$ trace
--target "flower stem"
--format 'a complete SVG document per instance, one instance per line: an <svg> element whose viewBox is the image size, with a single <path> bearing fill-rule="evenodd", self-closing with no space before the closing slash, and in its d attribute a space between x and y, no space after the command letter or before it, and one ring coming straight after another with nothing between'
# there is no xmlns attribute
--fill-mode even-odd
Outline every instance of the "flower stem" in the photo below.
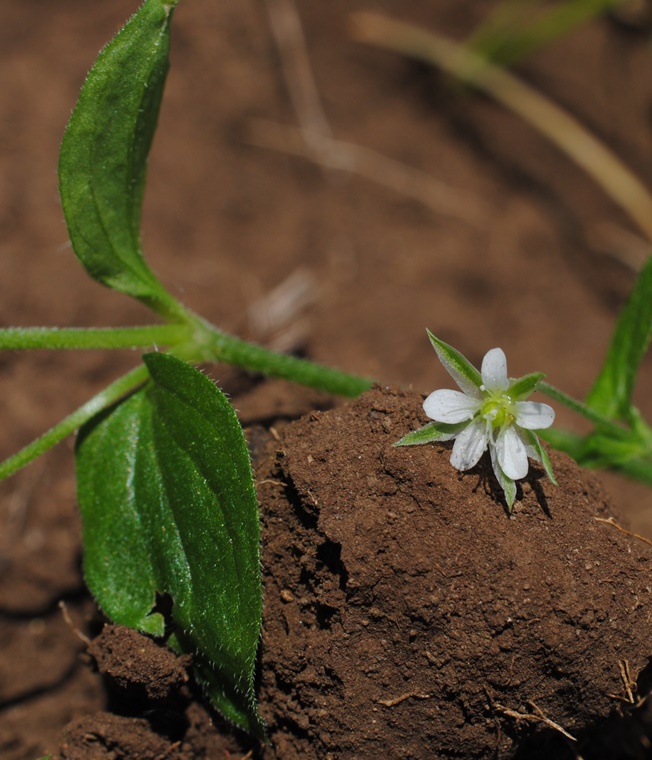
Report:
<svg viewBox="0 0 652 760"><path fill-rule="evenodd" d="M31 443L0 464L0 480L8 477L72 433L96 414L110 405L145 381L148 375L145 365L141 365L117 380Z"/></svg>
<svg viewBox="0 0 652 760"><path fill-rule="evenodd" d="M587 419L602 429L607 429L617 430L620 435L625 429L620 425L592 409L582 402L577 400L560 390L546 382L542 381L537 386L536 390L563 404L573 411Z"/></svg>
<svg viewBox="0 0 652 760"><path fill-rule="evenodd" d="M174 345L190 337L190 327L185 324L168 324L118 328L72 328L24 327L0 329L0 350L47 349L111 349L166 346Z"/></svg>

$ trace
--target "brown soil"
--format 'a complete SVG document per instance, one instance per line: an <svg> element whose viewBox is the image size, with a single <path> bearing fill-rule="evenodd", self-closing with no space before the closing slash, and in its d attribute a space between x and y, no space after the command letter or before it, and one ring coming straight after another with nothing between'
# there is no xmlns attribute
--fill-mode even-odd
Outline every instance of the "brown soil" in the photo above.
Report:
<svg viewBox="0 0 652 760"><path fill-rule="evenodd" d="M312 277L314 302L293 326L303 328L292 344L311 358L426 392L447 382L424 335L426 325L476 362L495 344L505 348L513 375L543 369L553 383L581 397L603 359L613 320L635 277L626 262L647 249L629 223L569 161L496 104L451 90L440 78L392 55L354 45L346 36L347 13L372 4L351 0L320 4L298 1L318 88L334 134L428 173L461 197L454 208L429 206L353 174L321 170L308 161L247 144L253 117L296 124L263 2L183 0L175 18L173 64L150 169L144 240L154 267L189 306L225 328L265 339L248 316L252 305L300 268ZM278 382L264 385L220 366L211 374L236 397L266 479L295 485L291 500L281 499L273 483L261 485L266 533L267 612L261 679L262 708L281 756L425 756L435 721L447 718L460 757L501 746L505 753L532 751L512 744L544 724L510 717L495 705L531 715L535 706L582 740L624 693L617 662L627 659L634 678L645 665L644 626L646 597L632 595L650 566L633 562L645 547L592 520L610 502L636 531L652 535L652 492L602 475L612 502L564 461L557 464L565 480L556 493L535 477L524 486L516 520L508 521L483 470L459 479L436 449L392 451L382 426L397 414L395 406L376 420L387 456L356 462L358 529L383 535L346 545L333 518L346 484L339 457L360 456L340 443L330 452L335 482L310 487L320 510L307 498L306 445L318 468L323 436L342 412L299 423L282 435L283 463L264 457L271 440L265 428L332 402ZM92 649L103 676L89 669L85 643L74 630L94 637L102 626L82 584L71 445L60 447L0 487L0 758L30 760L63 746L68 757L223 757L246 752L242 737L221 736L181 664L149 659L151 643L108 633ZM133 0L4 1L0 40L0 240L0 324L127 325L149 320L143 308L88 281L68 249L56 189L56 157L62 130L83 78L97 51L135 8ZM652 185L651 85L647 36L602 19L537 54L521 68L525 76L588 125ZM132 352L0 355L0 380L4 401L0 454L8 456L136 362ZM380 3L383 10L463 38L492 3L411 1ZM372 723L358 727L372 707L388 738L405 728L405 743L376 749ZM625 737L618 727L610 757L632 756L641 746L636 729ZM637 398L646 417L652 419L652 363L647 359ZM321 636L321 644L349 632L348 646L337 640L318 662L299 642ZM417 399L410 397L394 425L399 434L414 417ZM391 499L403 500L391 526L365 522L388 511ZM305 564L287 567L282 558L292 545L303 547ZM173 680L154 696L161 679L133 670L138 661ZM467 500L440 513L444 494L460 490ZM365 588L376 572L386 597L370 600ZM443 663L441 636L466 634L470 641L446 642L451 662ZM393 542L410 524L420 533L397 548ZM432 535L437 514L451 534ZM269 637L281 623L298 638L289 650L284 627ZM419 556L419 574L408 574L410 556ZM571 415L558 409L560 424L578 425ZM372 750L344 745L368 737ZM57 603L63 599L73 627L67 625ZM486 584L471 590L472 569ZM385 548L384 573L373 552ZM405 668L403 683L386 666ZM482 589L491 603L472 605ZM540 585L547 565L554 584ZM340 589L342 562L350 576ZM388 579L406 581L400 593ZM379 498L393 481L398 490ZM408 720L424 721L415 733Z"/></svg>
<svg viewBox="0 0 652 760"><path fill-rule="evenodd" d="M263 639L261 701L280 758L364 757L441 758L574 756L550 727L510 716L509 710L533 716L538 709L580 740L578 751L582 757L613 757L603 752L604 736L595 737L602 719L614 712L614 698L624 690L618 662L626 660L636 673L647 667L651 629L649 584L652 550L594 519L611 511L601 488L564 455L552 458L563 487L555 489L536 468L525 481L512 520L506 517L487 456L472 472L457 476L449 465L450 445L395 449L391 443L420 423L422 396L378 389L344 409L310 415L288 427L278 445L276 469L265 471L263 494L266 609Z"/></svg>

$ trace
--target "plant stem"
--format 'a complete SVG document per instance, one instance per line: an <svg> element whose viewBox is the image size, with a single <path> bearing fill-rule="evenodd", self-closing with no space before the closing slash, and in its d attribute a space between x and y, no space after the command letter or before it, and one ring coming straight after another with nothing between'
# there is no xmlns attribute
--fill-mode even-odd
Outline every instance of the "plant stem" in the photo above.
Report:
<svg viewBox="0 0 652 760"><path fill-rule="evenodd" d="M191 363L206 361L234 364L247 370L285 379L340 395L355 397L372 386L372 380L336 370L291 356L277 353L265 348L228 335L194 314L186 312L186 324L159 325L129 328L106 328L98 329L18 328L0 329L0 349L48 348L70 349L154 347L160 345L171 345L171 353ZM146 367L141 365L110 385L33 442L0 464L0 480L6 478L72 433L91 418L145 381L148 375Z"/></svg>
<svg viewBox="0 0 652 760"><path fill-rule="evenodd" d="M625 428L592 409L582 402L577 400L560 390L546 382L542 381L537 386L536 390L563 404L573 411L589 420L602 429L609 429L617 431L620 436L625 430Z"/></svg>
<svg viewBox="0 0 652 760"><path fill-rule="evenodd" d="M0 350L47 349L110 349L167 346L176 344L190 337L190 328L184 324L169 324L121 328L59 328L37 327L0 329Z"/></svg>
<svg viewBox="0 0 652 760"><path fill-rule="evenodd" d="M110 405L142 383L147 379L148 373L145 365L141 365L117 380L76 410L34 441L0 464L0 480L9 476L62 440L72 433L96 414Z"/></svg>
<svg viewBox="0 0 652 760"><path fill-rule="evenodd" d="M344 372L286 354L280 354L260 346L227 334L193 314L197 330L194 345L179 348L172 351L177 357L192 362L211 361L232 364L249 371L289 380L299 384L323 390L334 394L352 397L358 396L373 385L374 380Z"/></svg>

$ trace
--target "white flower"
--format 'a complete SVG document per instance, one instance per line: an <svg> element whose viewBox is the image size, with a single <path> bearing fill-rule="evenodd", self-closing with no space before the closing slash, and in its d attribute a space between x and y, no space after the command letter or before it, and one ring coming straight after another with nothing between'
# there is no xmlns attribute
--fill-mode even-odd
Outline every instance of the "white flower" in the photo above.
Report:
<svg viewBox="0 0 652 760"><path fill-rule="evenodd" d="M541 462L551 480L555 482L548 456L533 431L548 428L554 421L555 411L547 404L523 400L536 388L543 375L536 373L517 379L508 379L505 353L499 348L491 349L484 357L480 373L458 352L429 333L431 341L442 363L461 390L436 390L427 397L423 405L426 415L436 422L405 436L397 445L406 445L436 441L455 440L450 462L457 470L465 471L475 466L488 448L490 452L493 470L504 491L510 511L517 491L514 481L526 477L529 466L528 457Z"/></svg>

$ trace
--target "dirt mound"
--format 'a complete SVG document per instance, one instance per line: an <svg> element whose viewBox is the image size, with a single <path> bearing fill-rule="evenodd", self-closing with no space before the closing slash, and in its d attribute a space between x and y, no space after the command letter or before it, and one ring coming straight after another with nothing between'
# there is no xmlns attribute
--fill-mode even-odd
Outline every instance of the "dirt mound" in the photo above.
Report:
<svg viewBox="0 0 652 760"><path fill-rule="evenodd" d="M315 412L278 430L255 426L249 430L261 499L265 600L260 682L261 709L270 726L271 747L252 747L243 736L220 737L226 727L215 728L184 673L186 664L138 633L109 626L88 649L108 683L112 713L103 712L80 719L66 729L60 757L188 760L250 750L255 758L299 759L410 758L427 760L456 757L575 758L576 749L585 759L648 758L650 716L633 705L650 690L649 644L652 632L649 547L595 518L611 511L600 486L565 457L552 455L560 487L554 488L535 467L522 485L511 520L506 513L489 464L484 461L464 475L449 466L449 444L395 449L391 444L421 422L421 396L386 388L373 390L354 403L325 412Z"/></svg>
<svg viewBox="0 0 652 760"><path fill-rule="evenodd" d="M450 444L394 449L391 443L422 422L421 396L379 388L348 407L309 416L288 426L281 437L277 473L271 472L263 493L266 600L261 701L279 758L391 758L488 757L499 748L508 757L533 733L538 737L526 755L548 740L542 758L572 742L543 719L547 719L583 742L627 695L621 674L625 661L634 674L646 668L652 636L650 577L652 550L594 518L610 511L600 486L564 456L552 457L560 486L555 489L535 467L521 487L513 519L508 519L486 456L474 470L462 475L450 467Z"/></svg>

